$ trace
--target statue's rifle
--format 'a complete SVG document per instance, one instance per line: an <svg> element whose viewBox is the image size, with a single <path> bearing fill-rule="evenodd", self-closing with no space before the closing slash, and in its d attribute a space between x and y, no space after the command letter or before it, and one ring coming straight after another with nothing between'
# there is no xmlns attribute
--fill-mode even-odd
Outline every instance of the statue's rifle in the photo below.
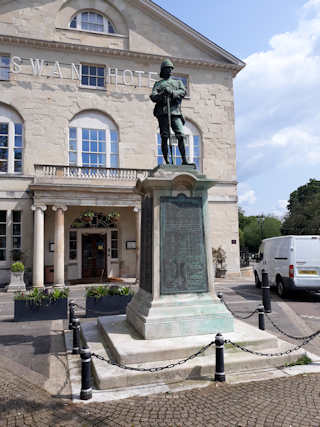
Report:
<svg viewBox="0 0 320 427"><path fill-rule="evenodd" d="M166 97L167 104L168 122L169 141L170 152L171 156L171 163L174 164L173 153L172 141L171 130L171 116L170 101L170 97L168 94Z"/></svg>

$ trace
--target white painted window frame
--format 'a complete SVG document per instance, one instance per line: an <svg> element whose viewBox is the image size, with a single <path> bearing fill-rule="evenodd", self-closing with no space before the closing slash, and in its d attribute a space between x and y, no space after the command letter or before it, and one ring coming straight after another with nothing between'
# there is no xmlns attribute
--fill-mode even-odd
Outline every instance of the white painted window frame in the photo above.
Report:
<svg viewBox="0 0 320 427"><path fill-rule="evenodd" d="M80 66L80 88L90 89L101 90L105 91L106 89L107 84L106 77L106 67L105 65L97 64L81 63ZM104 85L103 87L95 85L88 84L88 85L82 83L82 73L83 75L82 68L83 66L104 68ZM90 81L90 76L89 79Z"/></svg>
<svg viewBox="0 0 320 427"><path fill-rule="evenodd" d="M16 123L6 118L1 117L1 113L0 115L0 123L8 124L8 153L7 170L6 172L0 171L1 176L2 175L10 174L21 175L23 172L23 168L24 164L23 160L24 156L24 127L22 123ZM21 146L22 153L22 157L21 161L22 165L21 172L15 172L14 169L14 159L15 139L15 124L22 124L22 148Z"/></svg>
<svg viewBox="0 0 320 427"><path fill-rule="evenodd" d="M103 13L96 11L97 10L85 9L87 10L82 10L76 13L70 20L69 25L69 29L92 33L97 34L103 34L112 35L116 34L116 29L112 21L106 17ZM86 29L82 29L82 21L81 17L82 13L94 13L103 17L103 23L104 31L97 31ZM71 23L76 17L76 28L71 27ZM114 29L114 33L108 31L109 29L109 22Z"/></svg>
<svg viewBox="0 0 320 427"><path fill-rule="evenodd" d="M189 156L187 156L187 160L188 158L190 162L193 162L194 156L194 136L198 136L199 138L199 147L200 151L199 162L199 168L201 172L202 170L203 155L202 138L200 132L194 124L187 120L186 121L186 125L185 123L184 130L185 136L187 136L189 141ZM162 157L162 154L158 154L158 135L160 135L160 131L158 128L158 131L156 135L156 149L157 165L158 163L158 157ZM174 136L174 134L172 130L171 131L172 136ZM170 151L169 153L169 159L170 157ZM173 145L177 145L177 142L176 144ZM169 140L168 143L169 145Z"/></svg>
<svg viewBox="0 0 320 427"><path fill-rule="evenodd" d="M23 216L23 211L21 210L13 209L11 212L11 220L12 230L11 234L12 246L12 250L19 250L21 251L23 246L22 242L23 234L22 226L23 220L22 222ZM20 212L20 222L14 222L13 213L14 212ZM14 225L16 224L20 224L20 234L18 235L14 234ZM14 242L13 242L15 237L20 237L20 246L17 248L14 247Z"/></svg>
<svg viewBox="0 0 320 427"><path fill-rule="evenodd" d="M82 167L82 129L90 129L105 130L106 134L106 141L105 139L106 147L106 168L111 168L111 130L116 131L118 136L118 168L120 164L119 149L119 133L117 128L109 118L105 117L105 122L103 126L99 127L93 126L91 120L89 120L95 117L93 111L91 114L91 118L88 115L88 119L85 115L79 117L79 119L75 118L70 122L69 128L76 128L77 140L77 166ZM68 154L69 152L69 132L68 130ZM72 123L76 120L78 123ZM100 116L101 118L102 114L101 112ZM82 115L82 113L79 114Z"/></svg>
<svg viewBox="0 0 320 427"><path fill-rule="evenodd" d="M8 237L8 231L9 215L9 211L6 209L0 209L1 211L5 211L6 213L6 222L1 222L1 224L5 224L5 234L1 234L1 237L5 237L6 239L6 245L5 247L1 247L1 250L4 250L5 254L5 258L4 260L0 260L0 265L2 265L8 262L8 249L9 251L8 242L9 244Z"/></svg>

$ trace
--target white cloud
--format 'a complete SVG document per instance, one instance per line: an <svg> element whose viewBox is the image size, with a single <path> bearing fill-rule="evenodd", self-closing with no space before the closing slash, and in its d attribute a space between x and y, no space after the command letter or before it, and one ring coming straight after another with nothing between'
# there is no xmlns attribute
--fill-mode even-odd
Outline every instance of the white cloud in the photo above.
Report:
<svg viewBox="0 0 320 427"><path fill-rule="evenodd" d="M254 205L256 202L256 196L254 190L250 189L246 184L241 184L241 182L238 186L239 198L239 204L246 205Z"/></svg>
<svg viewBox="0 0 320 427"><path fill-rule="evenodd" d="M285 209L286 211L288 202L287 200L278 200L278 205L281 209Z"/></svg>
<svg viewBox="0 0 320 427"><path fill-rule="evenodd" d="M288 201L286 200L278 200L277 205L277 207L272 210L272 214L277 217L281 219L282 219L287 212L287 205Z"/></svg>
<svg viewBox="0 0 320 427"><path fill-rule="evenodd" d="M245 59L247 65L245 69L240 72L235 82L236 106L236 127L238 147L238 170L240 179L244 181L251 177L262 173L268 168L296 166L303 167L310 165L320 165L320 116L318 112L318 101L320 94L320 0L308 0L300 12L300 20L295 31L278 34L272 37L269 43L271 49L261 52L257 52ZM264 171L260 168L262 163L264 167Z"/></svg>

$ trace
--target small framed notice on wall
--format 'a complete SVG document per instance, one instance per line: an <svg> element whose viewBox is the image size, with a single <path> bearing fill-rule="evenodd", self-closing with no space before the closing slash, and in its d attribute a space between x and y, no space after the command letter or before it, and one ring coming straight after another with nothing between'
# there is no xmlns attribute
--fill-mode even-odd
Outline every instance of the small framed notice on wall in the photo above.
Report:
<svg viewBox="0 0 320 427"><path fill-rule="evenodd" d="M136 249L136 241L126 241L126 249Z"/></svg>

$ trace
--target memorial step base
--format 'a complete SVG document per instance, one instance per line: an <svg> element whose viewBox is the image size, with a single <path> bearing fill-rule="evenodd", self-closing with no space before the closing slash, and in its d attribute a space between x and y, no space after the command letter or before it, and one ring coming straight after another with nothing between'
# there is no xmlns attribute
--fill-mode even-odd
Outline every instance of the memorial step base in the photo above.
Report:
<svg viewBox="0 0 320 427"><path fill-rule="evenodd" d="M101 390L110 390L120 388L157 384L171 384L186 380L213 380L215 373L215 355L213 351L213 354L207 354L201 357L199 356L185 363L172 368L156 372L143 372L127 370L111 365L106 362L95 357L92 358L93 374L96 387ZM306 353L303 349L284 356L267 357L254 355L238 350L233 347L225 346L225 373L228 382L228 374L232 374L259 369L284 366L297 360ZM292 347L288 342L281 340L266 332L257 329L235 319L235 332L223 335L225 339L229 339L253 350L268 353L276 353L283 352ZM96 321L83 323L81 327L83 340L92 352L99 355L108 360L115 360L115 349L110 348L110 340L107 336L108 332L108 326L103 333L101 325L114 321L115 323L119 322L119 316L110 316L107 323L100 319L100 327ZM184 358L183 354L187 356L200 349L201 345L193 347L188 344L184 350L179 346L175 349L170 347L173 343L168 343L169 339L161 339L164 349L169 348L167 359L135 363L124 363L129 366L149 369L168 365ZM132 349L124 356L120 345L117 350L118 354L123 354L117 357L134 357ZM142 357L141 340L137 340L137 360ZM130 342L133 338L128 331L128 334L123 333L122 340ZM147 349L144 358L146 359L154 352ZM208 344L214 337L210 337L204 344ZM265 334L265 340L260 338ZM116 346L115 341L113 337L113 345ZM248 337L245 341L244 334Z"/></svg>

